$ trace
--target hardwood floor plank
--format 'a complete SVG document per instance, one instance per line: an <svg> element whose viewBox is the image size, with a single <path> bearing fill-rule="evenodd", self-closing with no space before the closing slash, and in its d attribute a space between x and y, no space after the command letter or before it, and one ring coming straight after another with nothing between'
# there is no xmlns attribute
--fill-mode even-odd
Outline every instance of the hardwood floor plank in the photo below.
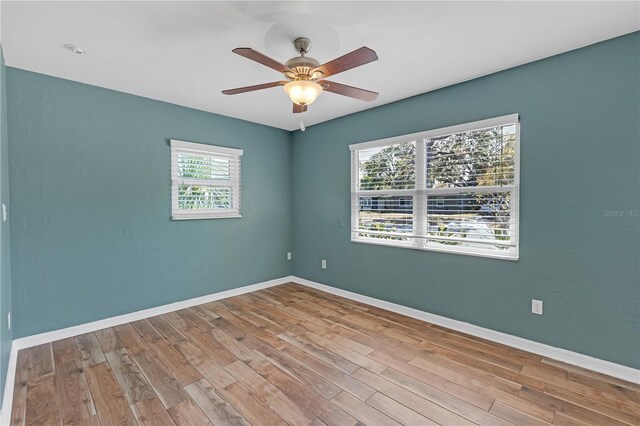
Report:
<svg viewBox="0 0 640 426"><path fill-rule="evenodd" d="M171 418L176 425L177 426L208 426L213 425L198 406L190 399L175 405L167 410Z"/></svg>
<svg viewBox="0 0 640 426"><path fill-rule="evenodd" d="M330 382L345 390L363 401L365 401L375 393L373 389L360 382L349 375L328 364L323 362L292 345L289 345L280 350L281 352L313 371Z"/></svg>
<svg viewBox="0 0 640 426"><path fill-rule="evenodd" d="M114 329L112 328L107 328L94 332L104 354L122 348L122 345Z"/></svg>
<svg viewBox="0 0 640 426"><path fill-rule="evenodd" d="M542 388L534 388L543 392L547 389L547 385L551 389L557 388L561 390L566 390L587 401L593 401L597 403L601 403L631 414L640 412L640 404L627 397L622 394L616 392L612 389L605 389L598 387L592 387L564 378L564 375L558 377L551 375L545 375L543 383L546 385ZM532 374L532 370L527 370L525 374ZM528 378L524 382L529 382L530 376L524 376ZM528 385L527 387L533 387Z"/></svg>
<svg viewBox="0 0 640 426"><path fill-rule="evenodd" d="M54 372L55 366L51 342L33 347L28 349L29 355L29 363L30 369L28 374L29 380L33 382L39 377L45 376Z"/></svg>
<svg viewBox="0 0 640 426"><path fill-rule="evenodd" d="M391 369L387 369L380 376L436 404L477 424L490 426L497 425L507 426L509 423L502 420L494 415L488 413L484 410L465 402L437 389L408 376Z"/></svg>
<svg viewBox="0 0 640 426"><path fill-rule="evenodd" d="M375 359L393 369L433 387L449 394L461 400L487 411L489 410L494 401L494 398L462 385L429 371L407 363L386 354L377 351L372 354ZM481 386L481 382L476 382ZM438 372L437 368L434 372ZM448 378L452 378L450 374Z"/></svg>
<svg viewBox="0 0 640 426"><path fill-rule="evenodd" d="M439 424L423 416L381 393L377 392L365 402L382 413L404 425L423 425L430 426Z"/></svg>
<svg viewBox="0 0 640 426"><path fill-rule="evenodd" d="M273 385L240 360L225 367L226 370L231 374L243 385L249 390L268 407L290 425L309 425L315 420L315 416L311 415L307 410L301 407L293 401Z"/></svg>
<svg viewBox="0 0 640 426"><path fill-rule="evenodd" d="M400 426L400 424L381 412L359 400L346 392L342 392L330 401L345 411L364 424L383 426Z"/></svg>
<svg viewBox="0 0 640 426"><path fill-rule="evenodd" d="M379 340L374 336L364 332L351 329L339 324L335 323L326 331L336 336L340 336L348 338L365 346L371 348L375 351L381 351L386 353L389 351L394 354L394 350L403 342L395 341L391 345ZM417 347L415 351L416 352L418 351Z"/></svg>
<svg viewBox="0 0 640 426"><path fill-rule="evenodd" d="M568 389L563 386L557 386L554 384L547 384L544 392L550 395L614 418L632 424L636 424L640 425L640 405L628 400L622 400L615 398L598 397L590 392L586 392L581 388Z"/></svg>
<svg viewBox="0 0 640 426"><path fill-rule="evenodd" d="M568 375L581 376L605 383L616 386L622 387L632 391L637 394L640 393L640 384L630 382L609 376L604 375L604 374L589 370L577 366L546 358L542 358L541 362L544 364L554 366L566 370Z"/></svg>
<svg viewBox="0 0 640 426"><path fill-rule="evenodd" d="M110 401L106 407L97 409L98 417L101 425L137 426L137 422L126 399L122 398L117 398Z"/></svg>
<svg viewBox="0 0 640 426"><path fill-rule="evenodd" d="M159 398L153 397L155 398L150 398L132 405L131 408L139 425L144 426L174 426L175 424L164 407Z"/></svg>
<svg viewBox="0 0 640 426"><path fill-rule="evenodd" d="M53 374L47 374L46 376L40 375L38 380L33 386L29 385L27 391L25 425L31 425L37 424L46 425L61 425L62 421L59 401L57 393ZM32 359L38 361L38 365L42 366L44 361L41 360L46 356L47 349L39 349L43 352L37 353Z"/></svg>
<svg viewBox="0 0 640 426"><path fill-rule="evenodd" d="M226 400L216 393L213 387L205 380L200 380L184 388L201 410L214 425L226 425L249 426L249 422Z"/></svg>
<svg viewBox="0 0 640 426"><path fill-rule="evenodd" d="M184 332L186 336L209 356L218 364L222 366L235 362L238 359L222 345L211 336L194 329L191 329Z"/></svg>
<svg viewBox="0 0 640 426"><path fill-rule="evenodd" d="M564 413L579 420L595 425L611 425L620 426L629 424L585 408L533 389L523 388L519 393L519 397L530 402L535 403L541 406L545 406L550 410Z"/></svg>
<svg viewBox="0 0 640 426"><path fill-rule="evenodd" d="M554 417L555 412L547 405L529 401L521 398L517 395L492 386L473 378L467 376L462 372L456 371L454 366L449 366L452 368L445 368L438 364L430 362L422 358L416 357L410 363L410 364L443 377L469 389L504 403L510 406L526 413L537 417L548 422L552 422Z"/></svg>
<svg viewBox="0 0 640 426"><path fill-rule="evenodd" d="M176 311L176 314L182 318L187 326L186 331L193 330L197 330L203 333L207 333L211 328L211 324L193 311L187 308L188 309L184 309Z"/></svg>
<svg viewBox="0 0 640 426"><path fill-rule="evenodd" d="M305 340L328 350L360 367L368 369L376 374L380 374L386 367L380 363L332 341L314 333L307 333L295 337L299 339Z"/></svg>
<svg viewBox="0 0 640 426"><path fill-rule="evenodd" d="M270 409L263 404L256 396L251 393L243 386L238 382L220 390L220 394L228 401L252 424L266 424L276 426L286 426L286 422Z"/></svg>
<svg viewBox="0 0 640 426"><path fill-rule="evenodd" d="M125 395L119 386L108 362L103 362L84 369L87 380L94 404L97 410L103 409L107 409L109 402L115 399L123 399Z"/></svg>
<svg viewBox="0 0 640 426"><path fill-rule="evenodd" d="M593 389L598 389L610 394L622 397L636 403L640 403L640 393L630 388L618 385L612 382L608 382L586 375L569 372L567 375L567 380L573 382L589 387Z"/></svg>
<svg viewBox="0 0 640 426"><path fill-rule="evenodd" d="M556 413L555 419L553 424L559 426L588 426L589 424L576 419L563 413Z"/></svg>
<svg viewBox="0 0 640 426"><path fill-rule="evenodd" d="M174 345L174 348L187 359L189 363L195 367L197 371L217 389L223 388L237 381L196 345L187 339L186 341Z"/></svg>
<svg viewBox="0 0 640 426"><path fill-rule="evenodd" d="M325 399L300 382L265 360L255 360L248 364L251 368L271 383L277 387L294 401L309 411L327 425L354 425L357 421L345 412L329 402Z"/></svg>
<svg viewBox="0 0 640 426"><path fill-rule="evenodd" d="M152 351L171 372L182 386L186 386L194 382L203 378L200 372L179 352L164 339L161 339L149 344Z"/></svg>
<svg viewBox="0 0 640 426"><path fill-rule="evenodd" d="M78 350L81 356L82 366L87 367L105 361L105 357L94 333L88 333L75 338L75 340Z"/></svg>
<svg viewBox="0 0 640 426"><path fill-rule="evenodd" d="M330 399L342 391L340 388L308 368L302 364L274 349L265 344L261 344L253 348L254 350L264 356L267 360L286 373L300 381L317 393L325 398Z"/></svg>
<svg viewBox="0 0 640 426"><path fill-rule="evenodd" d="M450 424L471 426L475 424L463 417L458 415L395 384L365 369L359 369L353 376L380 392L435 422L441 424Z"/></svg>
<svg viewBox="0 0 640 426"><path fill-rule="evenodd" d="M448 339L444 335L443 337L434 341L433 343L444 348L492 364L511 371L515 373L519 373L526 361L522 361L515 357L503 355L497 350L493 348L481 348L470 343Z"/></svg>
<svg viewBox="0 0 640 426"><path fill-rule="evenodd" d="M90 417L80 420L77 422L71 423L67 425L71 426L100 426L100 421L98 416L97 414Z"/></svg>
<svg viewBox="0 0 640 426"><path fill-rule="evenodd" d="M360 367L356 364L339 356L312 342L306 341L288 333L284 333L278 336L278 337L292 345L295 346L313 356L347 374L350 374L359 369Z"/></svg>
<svg viewBox="0 0 640 426"><path fill-rule="evenodd" d="M180 343L188 339L177 329L173 326L161 316L157 316L147 319L152 326L172 345Z"/></svg>
<svg viewBox="0 0 640 426"><path fill-rule="evenodd" d="M106 357L109 363L113 373L129 404L134 404L137 402L156 396L155 392L135 362L130 357L126 349L118 349L118 350L107 353Z"/></svg>
<svg viewBox="0 0 640 426"><path fill-rule="evenodd" d="M114 327L114 331L115 331L124 348L126 348L127 352L131 355L136 355L141 352L149 349L149 347L135 330L131 324L126 324Z"/></svg>
<svg viewBox="0 0 640 426"><path fill-rule="evenodd" d="M95 409L85 374L83 370L82 363L79 359L73 359L63 363L58 363L55 374L55 379L56 391L59 397L62 419L65 424L77 422L83 419L88 418L96 414Z"/></svg>
<svg viewBox="0 0 640 426"><path fill-rule="evenodd" d="M462 371L466 375L477 379L505 391L515 393L520 389L521 385L515 382L514 379L518 374L501 368L477 359L472 356L467 356L454 351L449 350L428 342L423 341L418 346L424 350L420 351L416 354L416 358L418 357L426 359L446 367L446 366L454 364L457 371ZM510 376L505 379L505 375Z"/></svg>
<svg viewBox="0 0 640 426"><path fill-rule="evenodd" d="M251 359L254 355L253 351L227 333L219 329L213 329L209 332L212 337L238 360L247 360Z"/></svg>
<svg viewBox="0 0 640 426"><path fill-rule="evenodd" d="M28 349L18 350L16 362L16 369L14 385L14 393L11 410L11 425L13 426L24 425L26 421L25 414L26 416L27 385L29 366L29 353Z"/></svg>
<svg viewBox="0 0 640 426"><path fill-rule="evenodd" d="M261 340L250 335L242 334L242 344L234 339L229 334L222 332L219 336L222 341L229 346L229 350L239 356L242 361L249 362L253 361L258 353L282 370L293 377L299 380L321 395L329 399L338 394L340 391L339 387L335 385L301 363L299 363L294 359L286 356L282 353ZM221 322L222 326L226 328L224 322Z"/></svg>
<svg viewBox="0 0 640 426"><path fill-rule="evenodd" d="M27 391L27 385L25 381L22 385L14 387L14 394L12 402L11 413L11 418L10 423L12 426L25 425L26 423L26 413Z"/></svg>
<svg viewBox="0 0 640 426"><path fill-rule="evenodd" d="M68 338L52 342L52 347L54 358L54 362L56 365L80 358L80 355L77 349L76 344L74 338Z"/></svg>
<svg viewBox="0 0 640 426"><path fill-rule="evenodd" d="M162 364L158 358L148 351L144 351L133 356L133 358L166 409L170 408L178 403L188 399L188 396L180 384L167 368Z"/></svg>
<svg viewBox="0 0 640 426"><path fill-rule="evenodd" d="M490 409L490 413L502 418L516 425L529 426L539 426L550 425L551 423L546 422L537 418L524 413L498 401L496 401Z"/></svg>
<svg viewBox="0 0 640 426"><path fill-rule="evenodd" d="M170 324L176 329L181 332L183 332L194 326L189 323L176 311L175 312L171 312L161 315L161 319L162 318Z"/></svg>
<svg viewBox="0 0 640 426"><path fill-rule="evenodd" d="M159 340L163 339L163 336L146 320L139 320L131 323L131 325L143 340L148 344L152 343Z"/></svg>
<svg viewBox="0 0 640 426"><path fill-rule="evenodd" d="M518 349L477 337L464 334L460 332L440 327L439 329L445 333L439 341L446 341L457 342L466 346L476 347L479 350L501 355L504 358L517 360L523 364L540 362L542 358L541 356Z"/></svg>
<svg viewBox="0 0 640 426"><path fill-rule="evenodd" d="M248 335L250 335L263 341L277 349L281 348L283 341L273 334L259 327L258 327L233 313L225 309L215 308L217 313L221 318L211 321L214 326L223 330L232 336L237 339L241 339Z"/></svg>
<svg viewBox="0 0 640 426"><path fill-rule="evenodd" d="M550 379L552 380L563 379L567 379L567 371L563 369L550 365L548 365L537 362L538 363L528 363L524 365L521 370L521 374L533 377L544 380Z"/></svg>
<svg viewBox="0 0 640 426"><path fill-rule="evenodd" d="M199 305L189 308L192 310L201 317L206 320L219 318L219 316L214 312L204 305Z"/></svg>

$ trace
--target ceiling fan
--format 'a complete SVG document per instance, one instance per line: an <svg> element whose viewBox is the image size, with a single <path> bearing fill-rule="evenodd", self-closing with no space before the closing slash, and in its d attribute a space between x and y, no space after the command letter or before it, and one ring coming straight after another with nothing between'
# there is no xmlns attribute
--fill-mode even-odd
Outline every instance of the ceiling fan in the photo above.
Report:
<svg viewBox="0 0 640 426"><path fill-rule="evenodd" d="M296 51L301 55L288 60L285 65L250 48L236 48L232 52L257 62L282 73L287 80L279 81L221 91L226 95L231 95L265 89L284 85L284 90L289 96L293 103L293 113L301 113L307 111L307 107L324 91L330 92L366 101L372 101L377 98L378 93L325 80L325 78L339 73L374 61L378 59L376 52L366 47L362 47L358 49L322 65L315 59L306 56L312 44L308 38L295 38L293 42Z"/></svg>

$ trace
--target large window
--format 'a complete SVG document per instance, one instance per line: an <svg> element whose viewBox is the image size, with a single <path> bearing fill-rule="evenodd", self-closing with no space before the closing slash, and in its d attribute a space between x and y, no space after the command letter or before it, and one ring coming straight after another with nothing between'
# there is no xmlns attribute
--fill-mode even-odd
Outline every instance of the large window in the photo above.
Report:
<svg viewBox="0 0 640 426"><path fill-rule="evenodd" d="M171 139L172 210L172 216L173 220L240 217L240 161L242 154L242 150L181 141Z"/></svg>
<svg viewBox="0 0 640 426"><path fill-rule="evenodd" d="M518 114L388 139L352 145L352 241L511 259L518 259L519 125Z"/></svg>

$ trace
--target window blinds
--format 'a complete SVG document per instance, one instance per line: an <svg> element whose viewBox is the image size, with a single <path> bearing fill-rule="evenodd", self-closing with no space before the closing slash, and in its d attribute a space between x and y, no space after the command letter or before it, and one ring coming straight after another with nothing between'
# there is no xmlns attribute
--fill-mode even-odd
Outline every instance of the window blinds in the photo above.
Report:
<svg viewBox="0 0 640 426"><path fill-rule="evenodd" d="M352 156L352 240L355 241L514 259L518 258L518 200L519 132L518 115L508 116L379 141L367 142L351 146Z"/></svg>
<svg viewBox="0 0 640 426"><path fill-rule="evenodd" d="M242 150L181 141L171 140L172 208L172 219L196 219L240 216L240 167Z"/></svg>

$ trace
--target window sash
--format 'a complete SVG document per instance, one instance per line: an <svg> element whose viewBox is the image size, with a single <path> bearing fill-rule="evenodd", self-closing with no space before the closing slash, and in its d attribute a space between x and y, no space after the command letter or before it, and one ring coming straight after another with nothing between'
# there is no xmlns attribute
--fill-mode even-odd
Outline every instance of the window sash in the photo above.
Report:
<svg viewBox="0 0 640 426"><path fill-rule="evenodd" d="M350 146L351 154L351 190L352 207L351 240L355 242L395 246L513 260L517 260L519 256L519 171L520 137L519 118L517 114L497 118L377 141L367 142ZM456 133L480 130L505 125L516 124L515 151L513 162L513 185L427 188L427 166L426 150L430 138L440 137ZM491 193L508 193L510 197L509 207L509 240L488 240L428 235L429 212L426 210L431 197L454 196L468 193L476 194ZM391 190L360 190L360 165L359 150L384 147L401 143L415 141L416 146L415 155L415 189ZM360 217L360 197L389 197L402 195L413 197L413 234L359 229ZM388 240L361 236L366 234L397 237L409 237L409 241ZM467 243L486 247L447 245L437 243L437 241L446 241ZM495 246L506 247L506 250L498 250Z"/></svg>
<svg viewBox="0 0 640 426"><path fill-rule="evenodd" d="M173 220L241 217L240 208L240 178L242 150L188 142L176 140L171 140L171 158L172 198L171 203ZM230 208L196 208L190 209L180 208L180 187L189 185L210 188L230 188ZM214 161L219 159L228 163L228 179L180 177L178 159L181 154L206 157ZM223 173L227 173L226 169Z"/></svg>

